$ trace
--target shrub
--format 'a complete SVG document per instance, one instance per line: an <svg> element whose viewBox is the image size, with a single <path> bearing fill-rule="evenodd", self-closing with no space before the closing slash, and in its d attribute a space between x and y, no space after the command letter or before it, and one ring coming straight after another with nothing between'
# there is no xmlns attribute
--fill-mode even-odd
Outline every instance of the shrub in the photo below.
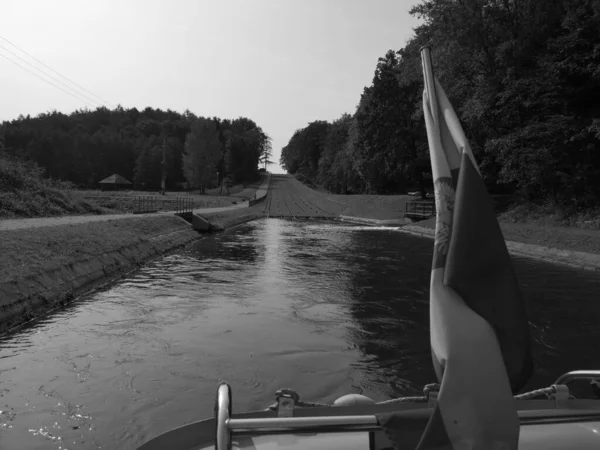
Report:
<svg viewBox="0 0 600 450"><path fill-rule="evenodd" d="M74 187L72 183L45 178L43 169L33 162L23 160L4 154L0 153L0 217L7 218L52 216L82 213L101 213L102 211L99 207L78 197L73 191Z"/></svg>

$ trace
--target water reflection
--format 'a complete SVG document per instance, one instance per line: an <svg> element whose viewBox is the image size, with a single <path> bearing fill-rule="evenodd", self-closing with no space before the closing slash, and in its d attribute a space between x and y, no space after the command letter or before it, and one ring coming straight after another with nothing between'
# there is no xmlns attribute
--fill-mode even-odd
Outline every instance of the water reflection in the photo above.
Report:
<svg viewBox="0 0 600 450"><path fill-rule="evenodd" d="M351 234L353 248L361 250L352 254L351 259L353 267L351 282L353 287L349 309L357 326L349 332L357 346L364 352L372 381L384 389L388 396L415 394L422 390L423 384L435 381L429 350L428 311L428 287L430 272L431 241L424 238L416 238L393 231L381 231L377 234L366 229Z"/></svg>
<svg viewBox="0 0 600 450"><path fill-rule="evenodd" d="M534 359L536 368L535 373L527 388L532 388L553 383L560 373L578 369L592 369L600 367L600 348L597 344L600 339L600 305L599 301L600 287L600 277L595 273L535 261L523 258L515 258L516 270L526 298L532 333Z"/></svg>

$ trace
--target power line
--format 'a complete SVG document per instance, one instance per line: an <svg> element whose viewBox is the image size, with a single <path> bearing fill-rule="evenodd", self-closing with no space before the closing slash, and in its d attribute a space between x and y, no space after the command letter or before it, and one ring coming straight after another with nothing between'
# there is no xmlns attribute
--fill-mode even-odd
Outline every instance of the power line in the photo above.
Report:
<svg viewBox="0 0 600 450"><path fill-rule="evenodd" d="M60 76L81 89L86 92L92 95L102 101L102 102L114 107L112 103L105 100L101 97L91 92L80 85L61 74L50 67L30 54L23 50L13 43L4 37L0 36L0 40L1 39L7 42L11 45L48 69Z"/></svg>
<svg viewBox="0 0 600 450"><path fill-rule="evenodd" d="M5 55L1 53L0 52L0 56L6 59L16 65L29 72L47 83L59 89L75 98L89 106L93 108L93 106L88 104L86 101L79 97L78 97L70 92L65 90L59 86L56 85L52 83L46 79L40 76L34 72L21 65L15 61L9 58Z"/></svg>
<svg viewBox="0 0 600 450"><path fill-rule="evenodd" d="M0 45L0 49L4 50L11 54L35 69L54 80L66 88L69 89L82 97L83 97L96 104L95 106L99 105L103 107L103 104L84 94L77 91L60 80L47 73L36 67L32 64L23 58L11 51L4 47Z"/></svg>

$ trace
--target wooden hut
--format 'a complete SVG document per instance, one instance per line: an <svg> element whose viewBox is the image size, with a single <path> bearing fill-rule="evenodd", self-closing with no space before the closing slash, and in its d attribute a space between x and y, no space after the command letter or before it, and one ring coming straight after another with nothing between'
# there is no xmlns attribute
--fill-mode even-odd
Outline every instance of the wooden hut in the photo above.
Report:
<svg viewBox="0 0 600 450"><path fill-rule="evenodd" d="M118 174L114 174L100 181L99 183L102 191L109 190L117 190L130 188L133 184L127 180L123 177Z"/></svg>

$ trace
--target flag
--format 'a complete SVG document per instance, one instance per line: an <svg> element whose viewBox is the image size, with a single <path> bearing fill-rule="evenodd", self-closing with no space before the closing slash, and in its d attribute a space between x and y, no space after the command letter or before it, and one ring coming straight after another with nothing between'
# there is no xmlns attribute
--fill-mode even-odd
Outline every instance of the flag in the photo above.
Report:
<svg viewBox="0 0 600 450"><path fill-rule="evenodd" d="M528 321L515 272L489 196L470 147L457 117L442 87L433 75L428 49L422 49L425 84L423 104L434 183L436 210L436 225L430 289L430 333L433 363L440 385L437 404L418 446L419 450L442 449L446 450L479 449L514 450L518 448L519 420L513 395L525 385L533 369ZM389 415L378 418L384 428L395 421Z"/></svg>

